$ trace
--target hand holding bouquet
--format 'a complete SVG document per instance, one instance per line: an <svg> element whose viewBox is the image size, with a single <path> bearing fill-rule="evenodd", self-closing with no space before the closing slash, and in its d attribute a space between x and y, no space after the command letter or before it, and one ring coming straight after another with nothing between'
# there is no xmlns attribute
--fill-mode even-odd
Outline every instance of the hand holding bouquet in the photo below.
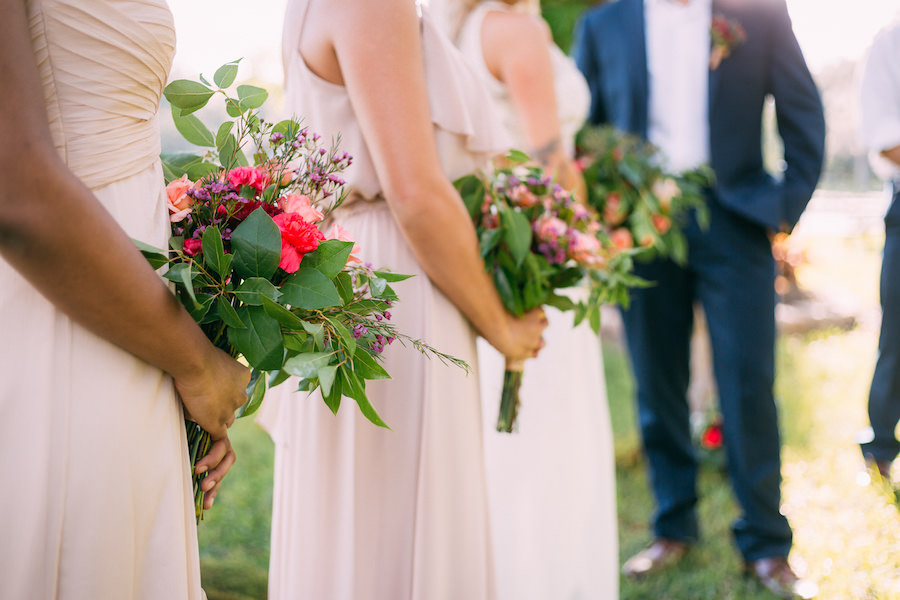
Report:
<svg viewBox="0 0 900 600"><path fill-rule="evenodd" d="M637 247L650 249L646 253L670 258L681 265L687 260L687 243L681 230L690 210L695 210L700 226L706 226L708 216L703 189L713 184L713 174L709 167L703 166L676 176L666 174L660 165L661 159L657 149L633 136L619 132L611 127L587 128L580 133L578 142L581 166L588 190L588 203L599 213L613 243L621 249Z"/></svg>
<svg viewBox="0 0 900 600"><path fill-rule="evenodd" d="M562 310L575 310L575 325L587 319L596 332L600 324L600 305L605 302L622 302L627 300L627 288L638 281L630 275L633 265L630 252L614 252L593 212L577 202L538 167L525 165L528 156L514 151L507 158L509 166L498 168L489 174L472 175L457 180L456 185L474 222L480 242L481 254L506 310L517 316L542 305L550 305ZM498 431L512 432L518 407L518 392L522 375L522 366L507 363L497 427ZM577 302L557 292L583 283L588 286L588 300Z"/></svg>
<svg viewBox="0 0 900 600"><path fill-rule="evenodd" d="M323 148L319 137L292 119L271 123L264 121L257 110L267 98L266 90L246 85L237 86L236 97L227 92L237 74L237 62L224 65L214 75L215 88L201 77L201 82L177 80L165 88L176 126L189 142L207 149L201 154L163 154L172 230L168 251L137 243L147 259L156 267L167 267L164 276L175 284L175 294L215 345L253 368L247 401L237 416L247 416L257 411L267 389L293 376L301 378L301 390L319 389L327 406L336 413L344 396L354 399L363 415L375 425L387 427L366 397L365 380L390 378L378 360L386 347L396 340L460 366L466 365L396 331L390 323L392 305L398 298L389 284L408 277L361 264L351 234L336 224L326 228L326 216L342 201L340 173L353 159L335 147ZM223 96L230 120L220 125L215 135L192 113L206 105L215 94ZM209 435L194 423L187 423L192 467L210 446ZM202 513L200 477L195 477L194 487L198 518Z"/></svg>

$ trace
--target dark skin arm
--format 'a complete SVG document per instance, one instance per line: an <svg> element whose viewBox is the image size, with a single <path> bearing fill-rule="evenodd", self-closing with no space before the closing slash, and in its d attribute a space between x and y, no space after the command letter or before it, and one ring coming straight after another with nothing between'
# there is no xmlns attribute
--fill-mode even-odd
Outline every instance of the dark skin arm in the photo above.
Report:
<svg viewBox="0 0 900 600"><path fill-rule="evenodd" d="M172 375L177 390L189 414L218 440L197 468L210 470L209 490L216 486L235 459L227 438L227 428L233 422L234 412L245 400L244 389L250 378L247 369L213 346L100 202L64 165L53 146L43 102L43 92L31 44L23 0L0 0L0 81L7 93L0 107L0 163L11 174L0 188L0 255L62 312L90 331Z"/></svg>

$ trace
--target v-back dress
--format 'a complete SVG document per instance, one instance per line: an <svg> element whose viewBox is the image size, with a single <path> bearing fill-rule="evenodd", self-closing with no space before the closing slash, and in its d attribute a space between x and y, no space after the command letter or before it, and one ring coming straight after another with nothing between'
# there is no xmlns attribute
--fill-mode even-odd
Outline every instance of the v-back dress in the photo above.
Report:
<svg viewBox="0 0 900 600"><path fill-rule="evenodd" d="M269 599L376 600L488 600L494 598L477 373L471 375L395 343L385 350L385 367L394 379L367 383L367 395L391 429L377 428L363 418L352 400L345 398L337 416L331 414L318 394L295 393L289 381L268 394L260 420L275 440L275 480L269 584ZM359 241L362 260L416 276L394 286L401 300L391 309L393 322L401 331L475 365L475 335L468 322L424 274L380 193L382 187L346 88L322 80L309 69L298 51L308 0L289 1L284 31L286 107L326 140L341 134L341 147L355 158L345 177L357 201L341 209L336 219ZM426 11L420 20L425 73L433 124L442 164L450 180L473 171L506 145L500 129L487 109L490 99L450 41L436 30Z"/></svg>
<svg viewBox="0 0 900 600"><path fill-rule="evenodd" d="M182 409L169 376L71 322L0 258L0 480L0 599L103 599L194 600L202 597ZM42 82L48 119L55 144L66 165L85 183L131 237L165 248L168 236L168 214L159 159L160 141L156 117L159 100L169 71L175 43L172 17L164 0L30 0L26 3L32 43Z"/></svg>
<svg viewBox="0 0 900 600"><path fill-rule="evenodd" d="M574 329L572 314L546 307L549 325L544 334L546 345L537 359L526 361L521 390L517 432L510 434L496 432L504 360L492 347L479 339L478 350L484 413L484 430L491 525L499 600L613 600L618 597L618 555L614 457L600 341L585 323ZM485 16L491 12L516 10L501 2L486 2L479 5L464 19L456 43L486 84L515 148L529 150L521 122L514 108L507 86L492 76L485 63L482 48L482 29ZM574 136L587 116L590 98L588 87L573 61L549 43L563 144L570 156L574 149Z"/></svg>

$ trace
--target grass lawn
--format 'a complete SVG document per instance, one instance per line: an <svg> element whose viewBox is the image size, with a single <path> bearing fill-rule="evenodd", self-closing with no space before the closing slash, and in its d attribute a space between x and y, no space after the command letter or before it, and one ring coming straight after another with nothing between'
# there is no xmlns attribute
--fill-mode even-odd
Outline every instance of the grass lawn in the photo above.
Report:
<svg viewBox="0 0 900 600"><path fill-rule="evenodd" d="M826 331L780 338L778 345L778 378L776 386L784 439L784 510L795 530L793 565L820 584L820 600L900 600L900 517L893 493L878 483L867 485L853 434L866 423L865 403L877 346L877 323L864 321L855 331ZM239 459L200 530L201 559L204 585L210 600L258 600L265 597L271 502L272 446L267 435L250 421L237 423L231 431ZM622 600L764 600L772 597L741 577L739 561L730 538L730 525L738 510L725 477L713 468L703 468L700 480L700 519L703 529L701 542L676 569L641 582L621 581ZM616 447L620 551L623 560L647 542L647 519L653 507L640 454L632 401L633 385L623 353L607 343L605 361ZM834 290L852 290L853 299L866 315L876 308L880 238L805 239L809 264L797 272L803 287L828 295Z"/></svg>

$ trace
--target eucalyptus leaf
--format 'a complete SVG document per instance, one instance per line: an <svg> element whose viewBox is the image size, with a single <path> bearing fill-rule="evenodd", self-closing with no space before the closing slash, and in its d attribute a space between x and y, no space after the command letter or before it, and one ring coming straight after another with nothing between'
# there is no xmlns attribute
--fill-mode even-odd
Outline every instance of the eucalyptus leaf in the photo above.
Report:
<svg viewBox="0 0 900 600"><path fill-rule="evenodd" d="M280 304L264 296L258 296L260 302L267 314L278 321L285 328L285 333L303 331L305 322L299 317Z"/></svg>
<svg viewBox="0 0 900 600"><path fill-rule="evenodd" d="M506 158L509 161L515 164L520 164L525 163L530 161L530 158L528 154L520 150L512 149L507 153Z"/></svg>
<svg viewBox="0 0 900 600"><path fill-rule="evenodd" d="M345 272L340 272L333 282L338 291L344 305L346 305L353 301L354 292L353 287L352 280L349 273Z"/></svg>
<svg viewBox="0 0 900 600"><path fill-rule="evenodd" d="M395 273L390 271L380 270L373 271L374 275L388 282L398 282L406 280L414 276L407 274Z"/></svg>
<svg viewBox="0 0 900 600"><path fill-rule="evenodd" d="M131 240L154 269L158 269L168 263L168 255L166 251L155 247L133 238Z"/></svg>
<svg viewBox="0 0 900 600"><path fill-rule="evenodd" d="M210 130L195 116L191 114L187 115L182 115L180 109L173 106L172 111L173 122L176 128L188 142L198 146L209 147L215 146L215 140Z"/></svg>
<svg viewBox="0 0 900 600"><path fill-rule="evenodd" d="M485 186L481 179L475 175L467 175L454 181L454 185L458 191L470 216L471 219L476 220L481 213L481 208L484 201L485 191Z"/></svg>
<svg viewBox="0 0 900 600"><path fill-rule="evenodd" d="M224 279L230 273L227 268L231 264L226 265L226 261L221 233L216 226L210 225L204 231L201 237L204 263L211 268Z"/></svg>
<svg viewBox="0 0 900 600"><path fill-rule="evenodd" d="M248 85L241 85L237 87L238 97L240 101L240 105L242 109L256 109L263 105L268 97L268 92L264 89L259 87Z"/></svg>
<svg viewBox="0 0 900 600"><path fill-rule="evenodd" d="M172 82L165 87L164 94L170 104L180 109L196 110L205 106L214 93L212 89L200 83L189 80L181 79Z"/></svg>
<svg viewBox="0 0 900 600"><path fill-rule="evenodd" d="M328 321L334 329L342 344L342 348L348 357L352 357L356 351L357 347L357 340L353 336L349 329L340 322L332 319Z"/></svg>
<svg viewBox="0 0 900 600"><path fill-rule="evenodd" d="M355 371L363 378L368 380L383 379L392 379L389 374L369 351L362 347L358 347L354 356L353 365Z"/></svg>
<svg viewBox="0 0 900 600"><path fill-rule="evenodd" d="M240 329L246 328L246 326L240 318L232 305L221 295L217 297L216 306L217 314L227 326Z"/></svg>
<svg viewBox="0 0 900 600"><path fill-rule="evenodd" d="M334 377L330 391L327 395L323 393L323 400L326 405L333 414L337 415L341 403L343 390L340 377Z"/></svg>
<svg viewBox="0 0 900 600"><path fill-rule="evenodd" d="M318 368L317 375L323 397L330 395L335 378L337 369L337 367L332 365Z"/></svg>
<svg viewBox="0 0 900 600"><path fill-rule="evenodd" d="M329 365L334 358L334 354L330 352L315 352L302 354L289 359L284 363L283 370L294 376L304 379L311 379L316 377L319 369Z"/></svg>
<svg viewBox="0 0 900 600"><path fill-rule="evenodd" d="M378 298L382 296L387 288L387 281L380 277L372 277L369 282L370 290L373 297Z"/></svg>
<svg viewBox="0 0 900 600"><path fill-rule="evenodd" d="M194 304L194 308L201 308L193 287L191 265L188 263L177 263L164 274L165 278L178 284L181 284L184 290L188 295Z"/></svg>
<svg viewBox="0 0 900 600"><path fill-rule="evenodd" d="M366 396L364 384L352 370L345 366L338 369L339 376L343 389L343 394L352 398L355 400L362 414L372 423L380 427L390 429L387 425L381 418Z"/></svg>
<svg viewBox="0 0 900 600"><path fill-rule="evenodd" d="M304 320L302 324L304 330L311 335L315 343L317 350L324 349L325 345L325 338L324 340L325 330L322 323L311 323Z"/></svg>
<svg viewBox="0 0 900 600"><path fill-rule="evenodd" d="M234 126L234 121L226 121L221 124L217 132L215 140L216 149L220 149L226 137L230 134L232 129Z"/></svg>
<svg viewBox="0 0 900 600"><path fill-rule="evenodd" d="M213 79L216 85L220 88L226 88L232 85L236 77L238 70L238 64L241 59L236 60L222 65L215 73Z"/></svg>

